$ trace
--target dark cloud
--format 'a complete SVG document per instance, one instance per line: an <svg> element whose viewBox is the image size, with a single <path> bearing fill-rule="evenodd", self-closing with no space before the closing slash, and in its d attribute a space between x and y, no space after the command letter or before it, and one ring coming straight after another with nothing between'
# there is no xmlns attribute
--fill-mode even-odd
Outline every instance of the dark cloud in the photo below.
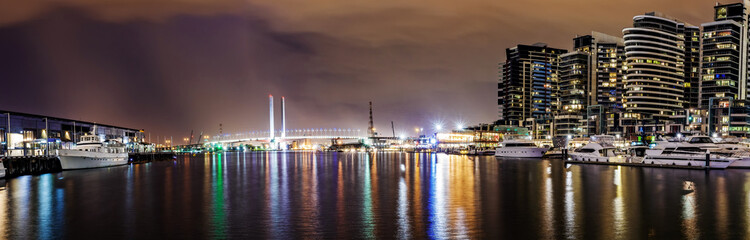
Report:
<svg viewBox="0 0 750 240"><path fill-rule="evenodd" d="M367 101L374 101L376 126L387 130L392 120L400 132L409 132L416 126L428 127L433 121L474 123L494 121L497 113L496 100L497 63L504 59L504 49L519 43L548 42L552 47L571 48L573 36L594 30L616 35L630 24L634 15L649 11L661 11L695 24L710 20L713 3L704 1L630 1L626 6L617 1L429 1L302 1L290 0L268 1L113 1L103 4L99 1L75 0L62 3L26 1L0 3L0 72L4 93L0 98L0 109L52 115L148 129L155 135L185 136L193 129L214 134L222 122L226 132L266 129L267 125L267 95L287 96L289 128L337 127L365 129L367 122Z"/></svg>

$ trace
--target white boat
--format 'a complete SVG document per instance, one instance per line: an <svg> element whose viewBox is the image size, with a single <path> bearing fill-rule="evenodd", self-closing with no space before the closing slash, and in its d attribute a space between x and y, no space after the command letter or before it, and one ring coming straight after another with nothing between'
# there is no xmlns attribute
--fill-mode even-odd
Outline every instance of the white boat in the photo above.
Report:
<svg viewBox="0 0 750 240"><path fill-rule="evenodd" d="M615 137L607 135L595 135L597 136L592 136L590 142L586 145L570 153L571 160L578 161L610 162L625 162L628 160L627 156L619 153L614 145Z"/></svg>
<svg viewBox="0 0 750 240"><path fill-rule="evenodd" d="M729 167L744 168L750 168L750 148L740 143L739 139L733 138L726 138L716 144L720 150L717 150L718 153L723 153L728 156L733 157L739 158L740 159L732 163Z"/></svg>
<svg viewBox="0 0 750 240"><path fill-rule="evenodd" d="M708 154L710 168L725 168L741 158L733 157L722 152L718 145L716 145L710 137L703 136L688 137L684 142L658 142L654 148L646 151L646 155L643 161L646 164L690 166L706 167L706 155Z"/></svg>
<svg viewBox="0 0 750 240"><path fill-rule="evenodd" d="M128 159L128 154L125 148L125 145L117 141L111 140L103 143L98 136L90 134L85 134L73 149L62 149L58 150L58 154L63 170L94 168L114 166L127 164Z"/></svg>
<svg viewBox="0 0 750 240"><path fill-rule="evenodd" d="M495 157L514 158L542 158L548 149L543 147L538 147L534 142L529 139L523 138L517 138L515 139L507 139L499 143L500 146L496 148L495 153Z"/></svg>
<svg viewBox="0 0 750 240"><path fill-rule="evenodd" d="M627 162L627 156L618 153L617 148L613 146L614 136L598 135L600 136L592 136L591 141L582 147L570 153L571 160L578 161L603 162Z"/></svg>

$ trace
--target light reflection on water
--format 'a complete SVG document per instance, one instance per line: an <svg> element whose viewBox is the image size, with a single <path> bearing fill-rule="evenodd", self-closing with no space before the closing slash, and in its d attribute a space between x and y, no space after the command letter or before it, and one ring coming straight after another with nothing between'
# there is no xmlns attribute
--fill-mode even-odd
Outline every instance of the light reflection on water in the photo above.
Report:
<svg viewBox="0 0 750 240"><path fill-rule="evenodd" d="M557 160L505 160L492 157L472 157L437 154L379 153L299 153L266 152L244 154L232 153L183 156L176 161L18 177L0 182L0 239L99 238L103 239L224 238L324 239L339 238L426 238L449 239L481 238L574 239L588 238L621 239L646 238L731 239L750 238L750 170L705 171L585 165L565 166ZM694 192L683 191L683 181L693 182Z"/></svg>

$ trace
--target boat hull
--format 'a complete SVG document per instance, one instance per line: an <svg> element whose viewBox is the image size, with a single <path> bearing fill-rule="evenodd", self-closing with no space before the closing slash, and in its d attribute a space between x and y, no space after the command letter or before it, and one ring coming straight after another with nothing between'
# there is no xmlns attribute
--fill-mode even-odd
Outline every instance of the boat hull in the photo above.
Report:
<svg viewBox="0 0 750 240"><path fill-rule="evenodd" d="M600 156L581 154L570 153L570 159L574 161L591 162L609 162L624 163L631 162L629 158L625 156L613 156L615 157Z"/></svg>
<svg viewBox="0 0 750 240"><path fill-rule="evenodd" d="M706 163L705 159L694 158L684 157L672 157L646 157L643 161L644 164L664 165L685 166L702 167L706 167ZM714 168L723 169L737 161L730 159L720 159L712 158L710 161L710 168Z"/></svg>
<svg viewBox="0 0 750 240"><path fill-rule="evenodd" d="M542 158L548 149L546 148L530 147L503 147L501 148L497 148L495 152L495 157L508 158Z"/></svg>
<svg viewBox="0 0 750 240"><path fill-rule="evenodd" d="M570 156L571 160L576 161L581 161L600 162L609 162L609 157L601 156L596 156L592 155L582 154L571 153Z"/></svg>
<svg viewBox="0 0 750 240"><path fill-rule="evenodd" d="M125 165L128 161L128 153L109 153L87 152L75 150L60 150L58 155L60 159L61 165L63 170L83 169L92 168L97 168L114 166Z"/></svg>
<svg viewBox="0 0 750 240"><path fill-rule="evenodd" d="M750 158L742 158L742 159L735 161L731 164L730 163L729 167L736 168L750 168Z"/></svg>

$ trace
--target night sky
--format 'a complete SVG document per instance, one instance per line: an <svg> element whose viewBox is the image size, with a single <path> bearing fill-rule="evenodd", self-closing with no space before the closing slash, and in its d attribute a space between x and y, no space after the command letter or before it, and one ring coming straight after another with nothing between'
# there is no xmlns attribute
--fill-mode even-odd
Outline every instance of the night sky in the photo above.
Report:
<svg viewBox="0 0 750 240"><path fill-rule="evenodd" d="M373 101L376 126L383 135L390 136L390 120L395 122L397 132L411 133L416 126L431 128L432 122L441 121L449 128L459 121L472 124L497 120L497 63L504 61L504 49L518 44L549 43L551 47L572 49L572 38L594 30L621 37L621 29L632 25L632 16L657 10L696 25L712 20L713 0L636 0L626 1L579 0L457 1L440 0L422 1L383 0L376 1L288 0L243 1L229 0L118 0L12 1L0 1L0 109L84 120L135 128L143 128L155 135L172 135L175 139L188 136L191 130L216 135L219 123L223 123L225 132L268 129L268 94L287 97L287 128L367 128L368 101Z"/></svg>

